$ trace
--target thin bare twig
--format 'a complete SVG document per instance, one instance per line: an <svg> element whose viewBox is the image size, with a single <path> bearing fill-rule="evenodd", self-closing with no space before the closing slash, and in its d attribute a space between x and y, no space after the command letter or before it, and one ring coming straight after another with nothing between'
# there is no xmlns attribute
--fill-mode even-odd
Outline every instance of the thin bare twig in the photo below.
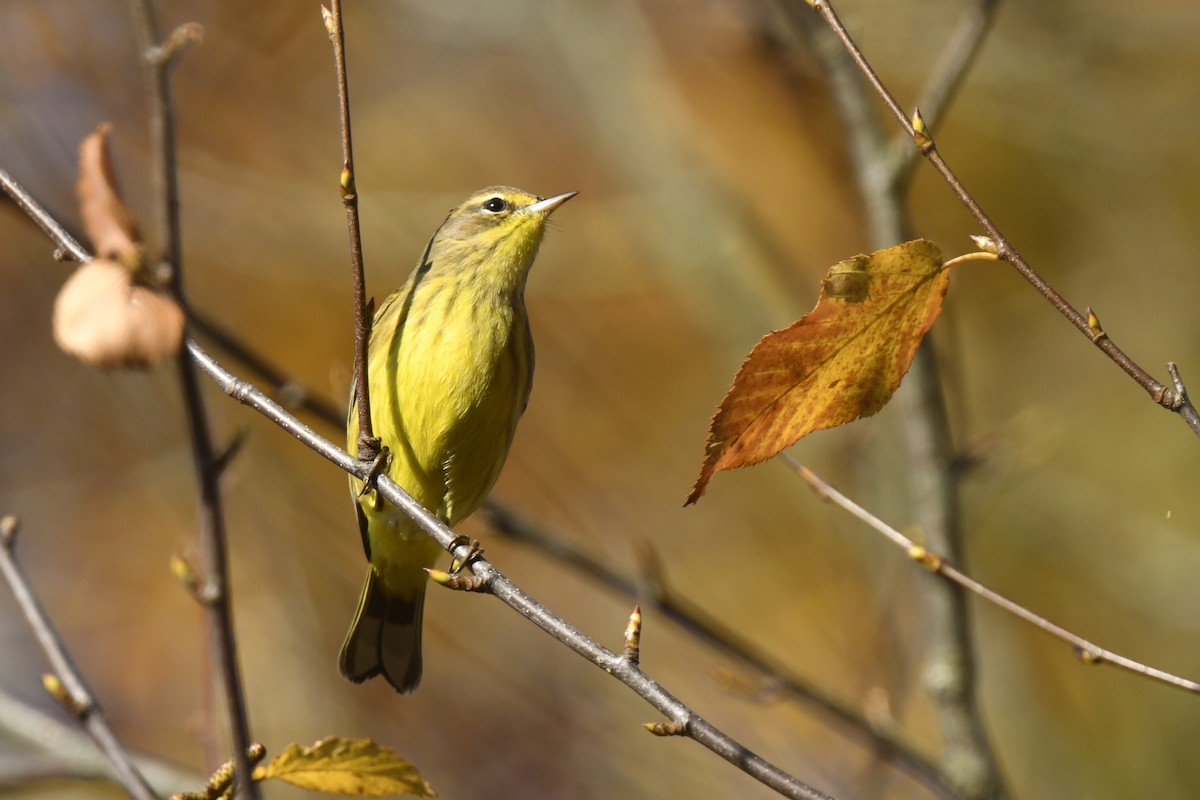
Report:
<svg viewBox="0 0 1200 800"><path fill-rule="evenodd" d="M153 800L157 796L132 761L131 757L109 726L101 708L87 687L82 677L67 654L61 640L35 596L16 559L14 552L18 521L12 516L0 519L0 569L38 642L50 663L58 682L56 697L77 719L111 763L123 788L137 800Z"/></svg>
<svg viewBox="0 0 1200 800"><path fill-rule="evenodd" d="M367 366L367 349L370 330L370 321L367 314L361 236L358 209L358 198L353 159L350 111L345 59L344 30L340 0L331 0L329 9L322 8L323 18L333 47L338 93L343 164L340 181L348 229L354 301L355 329L355 377L354 400L357 414L359 433L357 444L357 456L367 462L373 461L379 454L381 442L373 435Z"/></svg>
<svg viewBox="0 0 1200 800"><path fill-rule="evenodd" d="M195 366L189 357L178 358L178 371L199 492L199 547L203 564L204 579L195 595L203 606L214 673L218 677L228 723L229 745L233 752L241 791L253 799L260 796L257 784L250 779L250 763L246 755L250 742L248 715L241 679L233 621L228 572L227 541L216 456ZM153 177L157 211L158 244L170 269L171 287L182 307L187 307L183 285L182 248L174 120L170 91L169 71L183 44L199 35L196 25L183 26L165 43L161 43L152 0L130 0L139 33L150 104L149 121L154 166Z"/></svg>
<svg viewBox="0 0 1200 800"><path fill-rule="evenodd" d="M906 742L873 724L857 710L819 687L796 676L757 649L754 645L683 597L672 591L661 573L648 574L640 580L623 576L562 538L551 536L503 506L496 504L487 508L490 522L497 531L581 572L609 589L635 599L647 610L656 610L666 619L678 625L696 640L760 673L771 686L823 712L842 725L836 728L872 749L881 758L919 782L936 795L953 800L957 795L937 766Z"/></svg>
<svg viewBox="0 0 1200 800"><path fill-rule="evenodd" d="M1104 648L1052 622L1014 601L978 582L955 567L939 554L919 545L899 531L885 523L844 495L809 469L784 456L785 460L821 497L833 502L883 535L903 550L909 557L918 562L935 574L955 584L1072 646L1078 659L1089 664L1110 664L1133 673L1188 692L1200 694L1200 683L1147 665Z"/></svg>
<svg viewBox="0 0 1200 800"><path fill-rule="evenodd" d="M72 260L83 263L91 260L91 256L84 247L68 233L65 228L46 211L7 171L0 169L0 186L27 215L34 223L38 225L56 245L55 258L59 260Z"/></svg>
<svg viewBox="0 0 1200 800"><path fill-rule="evenodd" d="M693 739L769 787L787 797L816 800L829 797L753 753L698 715L621 655L605 648L538 603L504 576L486 559L476 556L470 562L471 571L484 581L486 590L569 648L621 681L666 716L673 731ZM221 366L192 340L185 344L193 360L232 398L255 409L344 471L366 481L372 466L356 459L310 429L252 385L237 378ZM376 489L383 498L409 517L457 559L464 559L472 549L384 474L376 477Z"/></svg>
<svg viewBox="0 0 1200 800"><path fill-rule="evenodd" d="M931 135L920 135L914 129L911 121L882 82L847 31L828 0L807 0L833 31L865 77L908 135L918 143L920 151L939 173L996 244L998 255L1009 263L1047 300L1084 335L1148 393L1154 402L1178 414L1195 434L1200 436L1200 414L1185 392L1174 386L1166 386L1151 375L1116 345L1110 336L1094 337L1085 315L1078 311L1041 276L1020 254L962 184L941 156Z"/></svg>

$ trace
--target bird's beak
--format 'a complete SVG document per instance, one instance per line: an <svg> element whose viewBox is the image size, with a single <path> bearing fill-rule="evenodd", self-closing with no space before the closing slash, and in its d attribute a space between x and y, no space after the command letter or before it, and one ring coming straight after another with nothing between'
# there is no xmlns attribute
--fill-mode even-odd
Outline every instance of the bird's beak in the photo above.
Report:
<svg viewBox="0 0 1200 800"><path fill-rule="evenodd" d="M547 216L565 202L575 196L579 192L571 191L543 199L541 199L523 209L526 213L539 214Z"/></svg>

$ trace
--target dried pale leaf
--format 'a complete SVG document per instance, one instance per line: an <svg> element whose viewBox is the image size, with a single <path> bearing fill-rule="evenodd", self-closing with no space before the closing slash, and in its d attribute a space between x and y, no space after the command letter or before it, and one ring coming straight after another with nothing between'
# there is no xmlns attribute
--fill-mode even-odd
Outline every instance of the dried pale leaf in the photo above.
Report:
<svg viewBox="0 0 1200 800"><path fill-rule="evenodd" d="M377 797L401 794L435 798L436 793L414 766L386 747L367 739L353 740L330 736L307 748L292 744L267 764L256 768L253 774L255 780L275 778L306 789L352 796Z"/></svg>
<svg viewBox="0 0 1200 800"><path fill-rule="evenodd" d="M136 261L140 255L138 230L131 214L121 198L116 185L109 148L110 123L101 123L93 133L84 138L80 146L79 175L76 187L84 227L98 257L130 262Z"/></svg>
<svg viewBox="0 0 1200 800"><path fill-rule="evenodd" d="M161 292L134 283L130 271L112 260L95 259L77 269L62 287L55 302L53 328L55 341L62 350L92 365L104 368L129 367L149 367L179 352L183 340L184 314L173 298Z"/></svg>
<svg viewBox="0 0 1200 800"><path fill-rule="evenodd" d="M941 253L931 241L916 240L835 264L828 272L816 307L788 328L768 334L752 350L711 422L704 463L687 503L696 503L717 471L761 463L814 430L830 428L877 412L886 404L907 371L921 341L940 312L948 281Z"/></svg>

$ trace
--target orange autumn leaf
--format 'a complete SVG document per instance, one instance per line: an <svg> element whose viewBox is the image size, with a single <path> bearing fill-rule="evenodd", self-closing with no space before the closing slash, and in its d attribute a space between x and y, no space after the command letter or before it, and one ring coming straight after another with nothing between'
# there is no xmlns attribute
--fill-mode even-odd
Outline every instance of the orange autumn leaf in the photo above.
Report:
<svg viewBox="0 0 1200 800"><path fill-rule="evenodd" d="M705 460L686 504L696 503L717 471L762 463L812 431L830 428L876 413L887 403L907 371L919 345L939 313L949 280L940 251L932 242L920 239L840 262L828 270L816 308L787 328L768 334L751 351L710 423Z"/></svg>

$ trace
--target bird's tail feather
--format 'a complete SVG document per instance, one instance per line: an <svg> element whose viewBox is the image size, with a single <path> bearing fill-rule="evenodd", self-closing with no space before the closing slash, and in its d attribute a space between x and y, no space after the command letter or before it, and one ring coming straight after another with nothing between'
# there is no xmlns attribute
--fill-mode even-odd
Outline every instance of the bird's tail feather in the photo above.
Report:
<svg viewBox="0 0 1200 800"><path fill-rule="evenodd" d="M417 688L422 674L421 633L425 592L423 583L415 598L402 598L389 594L380 584L374 570L368 566L368 572L355 617L341 651L339 669L343 676L357 684L381 674L399 693L408 694Z"/></svg>

